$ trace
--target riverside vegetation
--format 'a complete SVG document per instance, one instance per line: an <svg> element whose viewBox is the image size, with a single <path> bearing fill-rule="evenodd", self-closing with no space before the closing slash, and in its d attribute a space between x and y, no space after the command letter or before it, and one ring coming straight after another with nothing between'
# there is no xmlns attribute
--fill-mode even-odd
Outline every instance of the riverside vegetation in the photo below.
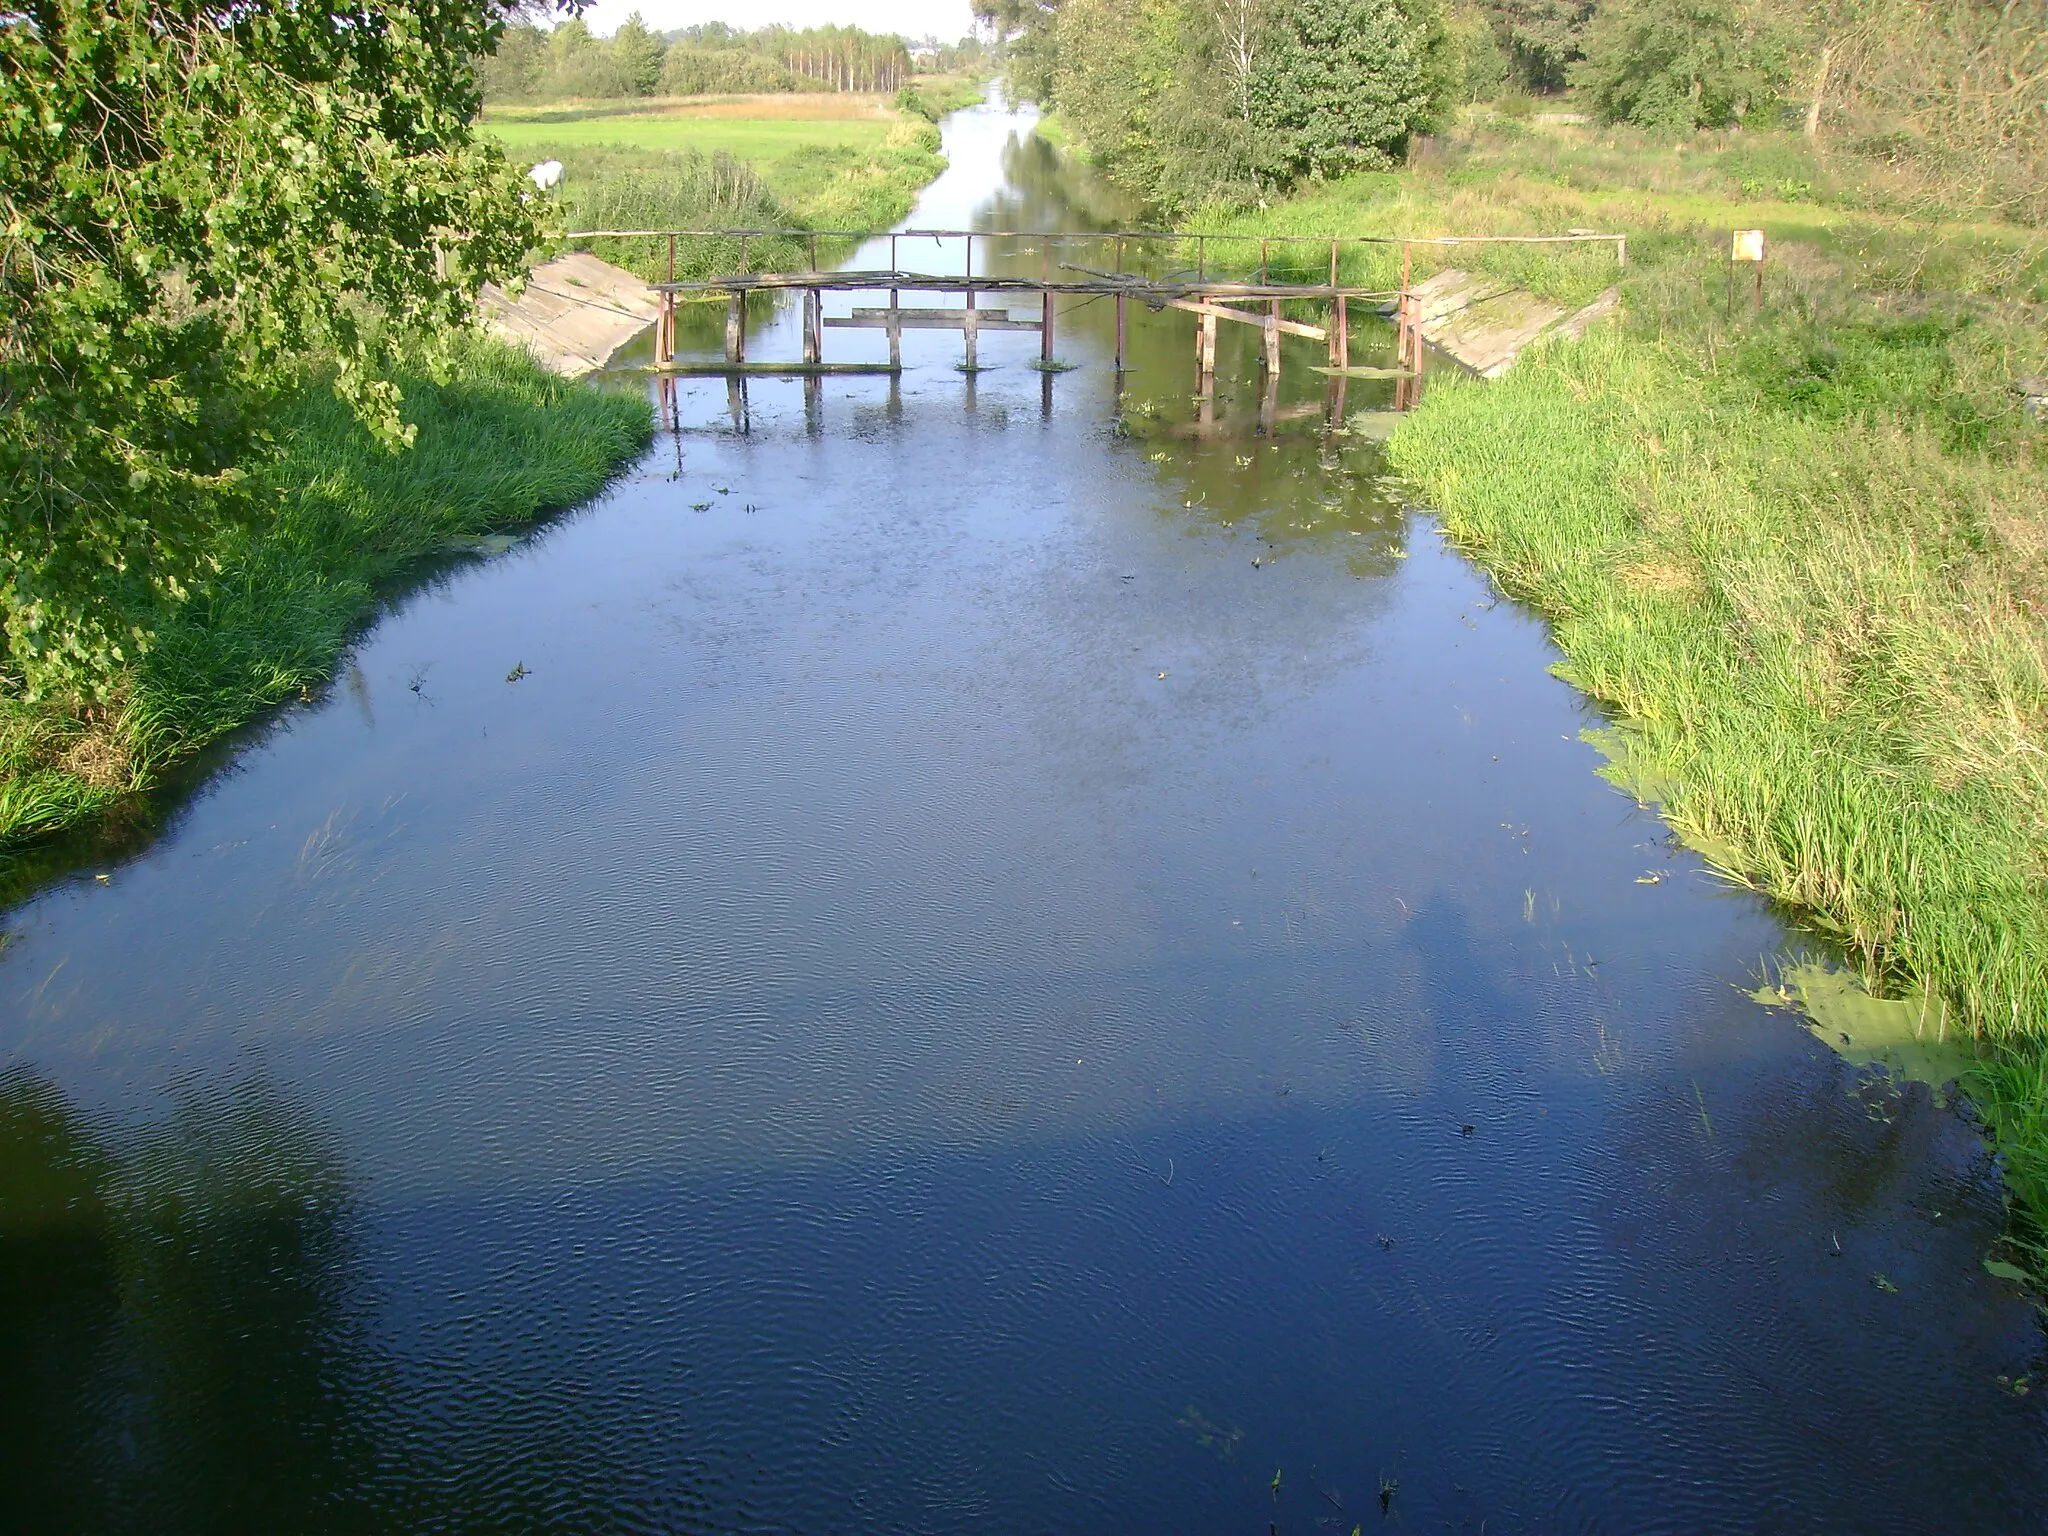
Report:
<svg viewBox="0 0 2048 1536"><path fill-rule="evenodd" d="M469 330L480 283L515 275L546 227L517 170L472 127L479 106L471 63L500 37L510 6L284 4L135 6L115 0L32 0L0 19L0 579L0 848L130 805L176 761L322 678L393 579L457 536L507 529L588 496L647 439L645 402L567 386Z"/></svg>
<svg viewBox="0 0 2048 1536"><path fill-rule="evenodd" d="M888 227L906 215L917 193L944 168L937 118L982 99L971 79L923 78L888 97L856 94L730 97L708 102L669 100L491 108L483 121L486 131L527 160L559 160L565 169L558 191L561 223L566 229L859 229ZM667 241L605 239L572 243L652 279L667 276ZM698 276L734 261L738 253L715 242L691 241L679 249L679 277ZM809 256L802 240L752 241L750 261L801 265Z"/></svg>
<svg viewBox="0 0 2048 1536"><path fill-rule="evenodd" d="M1538 347L1494 384L1439 375L1388 447L1393 467L1503 589L1549 617L1571 681L1610 707L1612 772L1722 869L1831 935L1872 993L1907 1000L1924 1031L1960 1042L1965 1082L1997 1142L2017 1219L2011 1240L2048 1276L2048 430L2039 412L2048 355L2048 13L2039 3L1843 4L1818 7L1497 4L1459 9L1359 0L1345 24L1310 0L1275 34L1269 8L1179 8L1130 0L1069 0L1007 20L1020 69L1057 113L1052 131L1133 189L1223 232L1418 235L1617 230L1630 236L1626 273L1604 248L1416 247L1416 271L1475 266L1571 305L1619 282L1623 316L1579 342ZM1406 27L1407 47L1357 50L1351 64L1392 73L1379 98L1411 105L1353 140L1323 175L1288 173L1282 114L1258 101L1299 65L1298 39L1317 28L1332 39ZM1153 65L1124 89L1075 54L1117 19ZM1235 114L1236 151L1198 167L1164 153L1194 117ZM1771 243L1761 308L1730 280L1728 230L1760 225ZM1196 63L1221 58L1248 87L1233 106L1186 90ZM1349 281L1392 283L1398 254L1351 258ZM1570 85L1561 121L1539 121L1540 94Z"/></svg>
<svg viewBox="0 0 2048 1536"><path fill-rule="evenodd" d="M255 6L224 22L200 7L162 26L109 0L52 0L1 26L0 146L10 309L0 393L13 412L0 439L7 494L0 592L8 646L0 677L0 851L122 811L146 812L143 793L194 752L321 682L383 597L425 561L588 498L647 441L651 414L639 396L565 384L469 328L479 284L512 276L563 227L886 224L941 167L935 118L975 97L964 78L922 78L889 97L776 97L774 107L728 100L685 120L657 105L631 116L574 106L480 118L476 61L501 72L512 6L382 7L367 30L345 20L345 6ZM528 154L570 163L557 206L535 199L518 171ZM601 242L604 254L656 276L654 242ZM179 93L174 82L194 69L212 89ZM723 136L714 153L689 147L706 128ZM201 168L220 160L242 170L215 182ZM592 135L554 149L541 135Z"/></svg>

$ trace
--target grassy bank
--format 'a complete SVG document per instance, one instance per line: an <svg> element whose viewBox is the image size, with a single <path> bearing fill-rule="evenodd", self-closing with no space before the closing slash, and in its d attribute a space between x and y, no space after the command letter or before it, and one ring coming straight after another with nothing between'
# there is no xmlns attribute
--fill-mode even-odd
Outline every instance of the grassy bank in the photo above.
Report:
<svg viewBox="0 0 2048 1536"><path fill-rule="evenodd" d="M1282 204L1244 226L1309 233L1532 233L1587 226L1629 234L1632 264L1621 274L1607 252L1418 251L1418 269L1479 266L1571 303L1620 280L1625 318L1580 343L1538 348L1497 384L1438 377L1389 450L1455 539L1510 593L1548 615L1574 683L1612 707L1617 774L1715 862L1830 933L1877 994L1914 999L1931 1026L1977 1044L1970 1089L1995 1135L2038 1272L2048 1203L2048 430L2027 417L2009 381L2048 371L2048 245L2031 229L1901 210L1882 184L1851 179L1788 139L1699 139L1682 146L1589 131L1481 127L1427 153L1412 174L1352 178ZM1764 226L1773 249L1762 313L1728 300L1720 248L1729 227Z"/></svg>
<svg viewBox="0 0 2048 1536"><path fill-rule="evenodd" d="M515 529L590 496L649 436L649 412L643 400L557 381L513 350L477 338L461 345L448 382L400 378L418 443L407 453L382 452L318 376L278 406L274 454L251 468L254 515L222 522L209 552L221 569L211 588L171 611L154 615L157 643L133 665L116 704L84 713L0 695L0 849L81 824L148 790L166 771L210 742L322 681L386 592L422 559L466 537Z"/></svg>
<svg viewBox="0 0 2048 1536"><path fill-rule="evenodd" d="M1679 143L1618 129L1528 126L1479 113L1403 171L1324 183L1255 213L1212 213L1199 227L1240 234L1451 235L1613 231L1630 237L1626 271L1607 247L1414 248L1417 277L1448 266L1485 271L1570 305L1619 284L1623 317L1581 342L1536 348L1496 384L1436 374L1422 406L1388 445L1394 466L1441 515L1447 532L1510 593L1548 616L1572 682L1612 708L1614 772L1717 864L1829 934L1874 995L1912 1001L1914 1026L1964 1042L1967 1087L1994 1134L2034 1272L2048 1277L2048 424L2030 419L2011 382L2048 373L2048 235L1931 203L1879 166L1820 156L1791 134L1701 134ZM1724 243L1736 227L1764 227L1771 251L1761 311L1729 286ZM1345 277L1371 287L1398 281L1397 249L1346 254ZM1326 271L1327 249L1309 249L1301 273Z"/></svg>
<svg viewBox="0 0 2048 1536"><path fill-rule="evenodd" d="M628 111L616 103L492 109L484 126L521 157L561 160L565 171L559 194L568 228L732 228L879 229L901 220L922 188L944 168L935 118L979 98L965 82L929 82L891 97L842 94L636 101ZM650 278L666 274L666 242L577 242ZM695 247L678 253L691 275L736 255ZM806 258L803 249L776 250L756 241L749 249L755 264Z"/></svg>

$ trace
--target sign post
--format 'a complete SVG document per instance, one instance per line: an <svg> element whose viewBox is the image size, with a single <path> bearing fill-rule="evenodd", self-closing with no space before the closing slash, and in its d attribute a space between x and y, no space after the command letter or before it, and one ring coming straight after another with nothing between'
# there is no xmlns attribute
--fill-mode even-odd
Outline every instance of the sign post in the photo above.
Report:
<svg viewBox="0 0 2048 1536"><path fill-rule="evenodd" d="M1763 300L1763 276L1765 256L1765 234L1760 228L1733 231L1731 246L1730 286L1732 290L1734 265L1741 263L1753 264L1754 269L1754 310L1760 314Z"/></svg>

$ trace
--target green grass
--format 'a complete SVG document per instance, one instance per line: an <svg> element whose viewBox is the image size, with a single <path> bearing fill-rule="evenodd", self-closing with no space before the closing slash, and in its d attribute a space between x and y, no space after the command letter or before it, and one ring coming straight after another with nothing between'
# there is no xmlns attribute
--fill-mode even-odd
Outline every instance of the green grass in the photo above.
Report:
<svg viewBox="0 0 2048 1536"><path fill-rule="evenodd" d="M565 172L559 193L566 227L675 229L766 228L869 230L888 228L907 214L919 190L944 168L938 131L922 109L876 118L861 98L742 98L711 104L720 110L829 115L743 117L682 113L660 104L629 112L614 104L579 108L493 109L485 126L525 157L561 160ZM666 241L578 241L574 244L652 279L667 276ZM737 264L738 250L728 241L717 248L696 242L678 250L680 277ZM750 243L749 264L756 270L810 259L803 242ZM935 113L968 103L974 93L956 84L918 104ZM821 247L820 261L839 256L840 247Z"/></svg>
<svg viewBox="0 0 2048 1536"><path fill-rule="evenodd" d="M1489 130L1432 155L1414 175L1359 177L1280 204L1257 227L1317 233L1538 232L1586 225L1630 234L1624 320L1575 343L1537 347L1503 380L1488 385L1439 373L1388 451L1464 550L1551 623L1570 679L1613 711L1615 772L1718 865L1829 933L1877 994L1921 998L1981 1056L1968 1088L1996 1137L2034 1268L2048 1275L2048 431L2024 419L2008 380L2048 371L2041 232L1973 220L1934 224L1898 217L1865 189L1804 173L1796 140L1691 146ZM1417 258L1497 271L1569 303L1618 277L1586 255L1513 251ZM1773 242L1764 313L1725 303L1725 230L1758 223ZM1744 183L1801 200L1744 200Z"/></svg>
<svg viewBox="0 0 2048 1536"><path fill-rule="evenodd" d="M487 113L483 129L513 150L604 145L666 151L693 151L707 155L723 153L753 165L765 177L772 177L791 160L820 151L866 154L880 150L894 123L881 119L748 119L688 115L630 114L601 110L574 113L500 108Z"/></svg>
<svg viewBox="0 0 2048 1536"><path fill-rule="evenodd" d="M593 495L648 439L651 419L644 399L567 383L544 373L523 354L480 338L461 343L448 383L400 376L418 443L403 454L383 453L317 376L279 407L275 455L253 469L264 514L254 525L224 526L211 552L222 568L213 587L173 611L154 615L157 642L132 670L118 707L80 714L0 698L0 850L81 824L141 795L200 748L325 680L353 636L421 560L462 537L515 529Z"/></svg>

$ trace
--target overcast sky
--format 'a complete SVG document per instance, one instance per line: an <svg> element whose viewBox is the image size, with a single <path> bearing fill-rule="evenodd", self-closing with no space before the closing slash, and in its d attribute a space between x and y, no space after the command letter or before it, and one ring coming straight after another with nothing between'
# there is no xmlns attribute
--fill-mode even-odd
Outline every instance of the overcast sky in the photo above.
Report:
<svg viewBox="0 0 2048 1536"><path fill-rule="evenodd" d="M831 23L856 25L873 32L896 32L913 38L932 34L950 42L969 33L973 21L968 0L598 0L583 14L593 31L606 36L633 11L638 10L650 27L658 31L717 19L747 30L777 22L801 27Z"/></svg>

